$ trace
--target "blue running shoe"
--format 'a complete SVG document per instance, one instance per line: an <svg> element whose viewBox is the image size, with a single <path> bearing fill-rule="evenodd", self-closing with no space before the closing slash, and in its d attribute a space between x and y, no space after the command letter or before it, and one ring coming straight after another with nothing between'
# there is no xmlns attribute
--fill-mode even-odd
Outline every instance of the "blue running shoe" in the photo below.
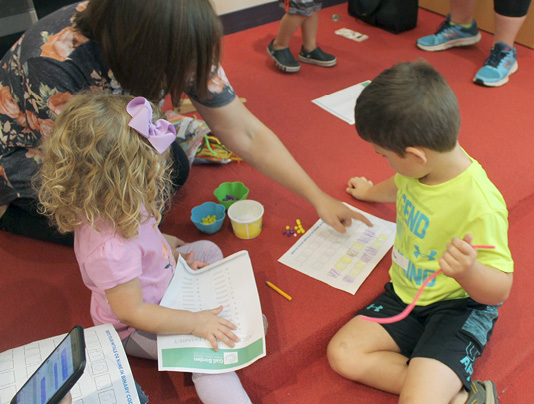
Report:
<svg viewBox="0 0 534 404"><path fill-rule="evenodd" d="M517 55L515 47L511 47L505 43L499 42L494 45L491 51L490 55L486 60L483 67L478 71L473 80L477 84L490 87L497 87L506 84L509 80L509 76L518 70Z"/></svg>
<svg viewBox="0 0 534 404"><path fill-rule="evenodd" d="M447 15L447 19L443 22L435 33L418 39L417 42L417 47L426 51L440 51L455 47L467 46L475 44L479 42L481 38L476 22L474 19L472 25L468 28L463 27L460 25L452 24L450 20L450 15Z"/></svg>

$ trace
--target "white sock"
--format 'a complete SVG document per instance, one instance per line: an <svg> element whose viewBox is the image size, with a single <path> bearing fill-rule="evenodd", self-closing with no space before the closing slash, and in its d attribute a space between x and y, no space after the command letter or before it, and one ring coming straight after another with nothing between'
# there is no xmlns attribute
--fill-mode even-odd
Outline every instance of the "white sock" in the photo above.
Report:
<svg viewBox="0 0 534 404"><path fill-rule="evenodd" d="M230 373L215 374L193 373L192 378L198 395L203 404L252 404L239 379L235 372L228 372Z"/></svg>

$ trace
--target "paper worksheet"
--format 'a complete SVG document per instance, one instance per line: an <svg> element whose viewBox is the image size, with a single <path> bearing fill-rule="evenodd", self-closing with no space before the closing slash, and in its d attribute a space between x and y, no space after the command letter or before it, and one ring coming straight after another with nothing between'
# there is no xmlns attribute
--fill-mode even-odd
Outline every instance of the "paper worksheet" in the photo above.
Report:
<svg viewBox="0 0 534 404"><path fill-rule="evenodd" d="M368 80L350 87L322 97L312 100L312 102L339 118L352 125L355 125L354 111L356 100L365 87L372 82Z"/></svg>
<svg viewBox="0 0 534 404"><path fill-rule="evenodd" d="M84 373L71 390L73 404L140 404L130 367L120 339L115 329L109 323L84 329L86 348L86 365ZM38 341L0 353L0 404L8 404L15 394L61 341L66 334Z"/></svg>
<svg viewBox="0 0 534 404"><path fill-rule="evenodd" d="M220 261L194 272L180 256L173 278L161 302L162 306L196 312L223 306L223 311L219 315L229 320L238 327L234 332L240 339L233 349L219 341L219 351L214 351L207 340L193 335L158 335L158 362L159 370L211 373L222 373L236 370L247 366L266 355L265 340L261 307L251 262L247 251L240 251Z"/></svg>
<svg viewBox="0 0 534 404"><path fill-rule="evenodd" d="M369 227L359 221L354 220L352 224L344 234L338 233L320 219L278 260L280 262L296 270L346 292L354 294L378 263L390 249L394 243L396 228L395 223L378 218L351 206L347 205L352 209L364 215L373 223L374 227Z"/></svg>

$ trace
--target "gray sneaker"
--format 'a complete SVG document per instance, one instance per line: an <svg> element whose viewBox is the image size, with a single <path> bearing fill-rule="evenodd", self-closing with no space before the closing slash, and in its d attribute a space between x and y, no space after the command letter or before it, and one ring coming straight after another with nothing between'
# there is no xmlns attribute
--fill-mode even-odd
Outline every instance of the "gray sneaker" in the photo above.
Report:
<svg viewBox="0 0 534 404"><path fill-rule="evenodd" d="M471 384L471 390L467 399L466 404L498 404L498 400L496 388L495 384L491 381L473 381Z"/></svg>
<svg viewBox="0 0 534 404"><path fill-rule="evenodd" d="M336 56L323 52L320 47L315 48L312 52L306 52L303 46L299 54L299 61L306 63L313 64L324 67L332 67L336 65L337 61Z"/></svg>
<svg viewBox="0 0 534 404"><path fill-rule="evenodd" d="M273 44L274 40L272 40L267 48L267 52L272 58L276 65L281 71L289 73L295 73L300 70L300 66L299 62L295 59L288 48L277 50L273 49Z"/></svg>

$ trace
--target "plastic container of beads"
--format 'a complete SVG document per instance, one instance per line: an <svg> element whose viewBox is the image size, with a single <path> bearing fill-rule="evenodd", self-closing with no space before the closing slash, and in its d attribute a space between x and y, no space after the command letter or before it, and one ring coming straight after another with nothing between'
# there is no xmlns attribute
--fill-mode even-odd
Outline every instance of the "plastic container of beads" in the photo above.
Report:
<svg viewBox="0 0 534 404"><path fill-rule="evenodd" d="M212 234L220 230L226 216L226 210L223 205L212 202L206 202L202 204L194 207L191 211L191 220L200 231L207 234Z"/></svg>
<svg viewBox="0 0 534 404"><path fill-rule="evenodd" d="M253 200L244 200L242 201L238 201L228 209L228 215L231 221L233 232L238 238L245 239L252 239L256 237L261 233L262 227L262 219L264 212L264 208L262 204Z"/></svg>
<svg viewBox="0 0 534 404"><path fill-rule="evenodd" d="M227 209L234 203L238 201L247 199L249 193L249 189L241 182L222 182L219 186L213 193L219 203L223 205Z"/></svg>

